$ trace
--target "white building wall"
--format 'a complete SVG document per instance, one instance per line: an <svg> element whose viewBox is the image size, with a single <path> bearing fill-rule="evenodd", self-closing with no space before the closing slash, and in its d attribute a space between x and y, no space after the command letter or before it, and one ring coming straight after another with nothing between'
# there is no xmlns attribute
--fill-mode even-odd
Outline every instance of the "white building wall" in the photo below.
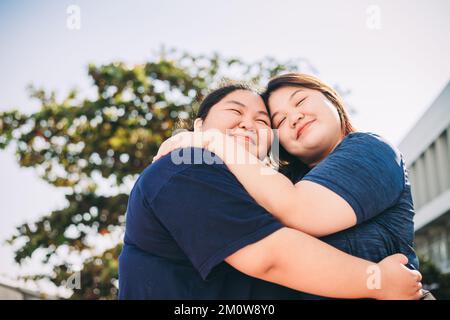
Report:
<svg viewBox="0 0 450 320"><path fill-rule="evenodd" d="M415 219L416 241L417 252L430 259L445 272L450 272L450 81L438 97L400 144L399 148L404 155L408 170L416 213Z"/></svg>

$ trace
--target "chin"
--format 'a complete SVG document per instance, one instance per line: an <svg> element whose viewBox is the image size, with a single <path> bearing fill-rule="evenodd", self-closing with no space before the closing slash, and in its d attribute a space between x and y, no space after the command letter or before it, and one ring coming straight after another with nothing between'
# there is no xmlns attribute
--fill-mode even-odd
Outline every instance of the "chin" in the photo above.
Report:
<svg viewBox="0 0 450 320"><path fill-rule="evenodd" d="M317 130L313 132L309 132L307 136L305 136L305 137L301 144L303 148L308 149L314 149L323 144L326 143L327 139L326 138L326 134L319 132Z"/></svg>

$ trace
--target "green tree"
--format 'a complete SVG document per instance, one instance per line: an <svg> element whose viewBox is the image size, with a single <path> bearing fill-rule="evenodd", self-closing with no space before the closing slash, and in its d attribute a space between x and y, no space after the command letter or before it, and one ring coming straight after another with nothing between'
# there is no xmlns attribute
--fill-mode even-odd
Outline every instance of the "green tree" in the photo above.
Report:
<svg viewBox="0 0 450 320"><path fill-rule="evenodd" d="M286 70L294 71L307 61L299 59L281 63L271 58L264 58L250 64L235 58L224 58L216 54L195 56L175 50L166 51L162 49L149 62L130 66L120 62L116 62L99 66L89 65L88 74L96 90L95 98L86 98L74 89L62 99L56 99L56 92L30 87L30 96L40 102L40 111L30 114L24 114L15 110L0 113L0 148L13 147L20 166L35 168L40 178L57 188L64 188L67 206L62 209L51 212L34 222L20 225L8 241L15 249L15 260L20 264L29 259L34 259L53 268L52 274L34 274L26 278L34 280L45 278L62 287L68 278L82 266L79 289L74 289L71 297L77 299L111 299L116 297L117 289L118 257L120 253L129 188L138 175L152 160L161 142L170 136L177 120L188 118L210 87L215 85L224 77L239 80L248 80L263 84L271 77ZM115 245L100 253L98 243L106 237Z"/></svg>

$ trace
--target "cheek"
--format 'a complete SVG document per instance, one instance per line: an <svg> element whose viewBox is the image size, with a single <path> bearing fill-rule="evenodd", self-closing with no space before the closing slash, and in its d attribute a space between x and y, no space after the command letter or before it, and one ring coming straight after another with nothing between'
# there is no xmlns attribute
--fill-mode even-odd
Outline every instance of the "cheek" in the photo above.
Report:
<svg viewBox="0 0 450 320"><path fill-rule="evenodd" d="M326 130L332 133L336 133L341 131L341 122L338 114L336 110L328 110L328 112L322 116L323 123L322 123Z"/></svg>
<svg viewBox="0 0 450 320"><path fill-rule="evenodd" d="M296 142L292 140L291 134L289 128L288 128L285 127L278 130L278 136L279 142L288 152L291 148L291 146Z"/></svg>
<svg viewBox="0 0 450 320"><path fill-rule="evenodd" d="M232 129L234 126L234 121L229 117L221 115L220 116L210 117L208 116L205 120L202 127L204 131L211 129L215 129L220 131L224 133L228 130Z"/></svg>
<svg viewBox="0 0 450 320"><path fill-rule="evenodd" d="M324 104L323 104L322 108L320 108L317 116L324 122L329 126L335 127L338 126L340 127L340 119L338 111L334 105L330 102L326 100Z"/></svg>

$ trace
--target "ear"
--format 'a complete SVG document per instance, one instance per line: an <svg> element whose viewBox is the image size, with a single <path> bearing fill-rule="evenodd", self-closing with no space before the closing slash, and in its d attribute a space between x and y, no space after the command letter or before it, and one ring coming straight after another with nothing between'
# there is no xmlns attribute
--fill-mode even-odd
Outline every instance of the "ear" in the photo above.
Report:
<svg viewBox="0 0 450 320"><path fill-rule="evenodd" d="M201 132L202 130L203 120L200 118L196 118L194 121L194 132Z"/></svg>

